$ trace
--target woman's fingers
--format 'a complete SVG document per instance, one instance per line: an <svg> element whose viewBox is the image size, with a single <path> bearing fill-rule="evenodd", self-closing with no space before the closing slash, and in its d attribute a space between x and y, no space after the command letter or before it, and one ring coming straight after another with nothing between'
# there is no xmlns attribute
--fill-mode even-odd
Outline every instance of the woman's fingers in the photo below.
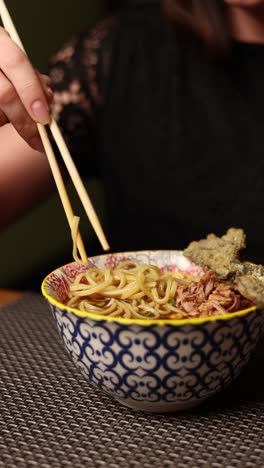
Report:
<svg viewBox="0 0 264 468"><path fill-rule="evenodd" d="M44 74L39 74L39 78L42 84L45 95L49 105L52 103L53 99L52 81L49 76L43 75Z"/></svg>
<svg viewBox="0 0 264 468"><path fill-rule="evenodd" d="M10 82L4 74L0 70L0 101L1 105L0 114L0 126L2 126L9 122L11 122L18 132L33 148L38 150L43 151L39 136L36 124L31 118L26 111L22 103L19 99L14 88Z"/></svg>
<svg viewBox="0 0 264 468"><path fill-rule="evenodd" d="M39 77L32 66L24 53L12 40L4 29L0 27L0 68L8 80L11 85L5 84L0 95L0 108L6 113L2 106L9 106L13 107L11 114L16 114L14 111L14 104L15 96L18 96L30 117L35 121L46 125L50 120L49 109L48 102ZM18 99L15 101L18 106ZM15 88L16 93L13 92Z"/></svg>
<svg viewBox="0 0 264 468"><path fill-rule="evenodd" d="M39 78L42 83L44 88L46 87L47 88L51 88L52 90L53 84L51 78L47 75L42 74L40 73L36 70L37 75L38 73Z"/></svg>
<svg viewBox="0 0 264 468"><path fill-rule="evenodd" d="M23 51L13 42L8 34L4 29L0 27L0 127L9 122L12 123L20 135L35 149L43 152L43 147L37 129L36 122L47 124L50 120L49 106L53 99L52 84L51 80L48 76L42 75L33 68Z"/></svg>
<svg viewBox="0 0 264 468"><path fill-rule="evenodd" d="M1 127L8 123L8 119L5 114L1 111L0 112L0 127Z"/></svg>

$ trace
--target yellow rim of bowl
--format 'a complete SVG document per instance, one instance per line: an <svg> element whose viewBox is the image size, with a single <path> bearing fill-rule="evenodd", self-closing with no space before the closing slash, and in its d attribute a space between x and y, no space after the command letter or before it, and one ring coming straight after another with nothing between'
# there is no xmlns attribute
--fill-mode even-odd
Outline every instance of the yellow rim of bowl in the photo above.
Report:
<svg viewBox="0 0 264 468"><path fill-rule="evenodd" d="M75 264L77 262L69 262L69 263L57 268L46 276L41 285L41 292L47 301L58 308L71 312L75 315L82 318L87 318L98 321L107 321L127 325L139 325L143 326L164 325L169 325L178 326L202 324L208 322L213 322L221 320L230 320L236 317L242 317L253 311L257 310L257 306L252 306L246 309L232 313L207 317L187 319L164 319L150 320L105 316L96 314L87 311L83 312L75 308L70 307L55 299L46 292L46 285L50 277L65 267ZM134 252L117 252L113 255L130 254ZM103 255L94 256L90 258L92 259L103 257L108 254L101 254ZM172 250L167 250L168 252L172 252ZM162 252L166 252L166 250L162 250ZM174 252L180 252L179 250Z"/></svg>

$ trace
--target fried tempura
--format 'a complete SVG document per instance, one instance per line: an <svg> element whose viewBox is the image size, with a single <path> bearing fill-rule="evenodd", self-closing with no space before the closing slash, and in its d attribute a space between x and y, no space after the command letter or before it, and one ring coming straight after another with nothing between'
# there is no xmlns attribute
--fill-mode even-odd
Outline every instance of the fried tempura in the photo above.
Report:
<svg viewBox="0 0 264 468"><path fill-rule="evenodd" d="M239 254L240 250L246 247L245 241L246 235L242 229L230 228L225 235L219 238L214 234L208 235L206 239L198 241L191 242L187 248L183 251L184 255L197 264L204 266L214 271L220 280L226 280L230 283L246 298L252 301L259 307L264 307L264 267L261 265L256 265L246 262L239 261Z"/></svg>
<svg viewBox="0 0 264 468"><path fill-rule="evenodd" d="M233 272L232 260L238 259L238 254L241 249L245 247L245 239L246 237L244 231L241 229L230 228L225 235L219 238L214 234L209 234L206 239L191 242L187 248L183 252L185 256L186 256L199 265L205 266L214 271L219 279L228 279Z"/></svg>
<svg viewBox="0 0 264 468"><path fill-rule="evenodd" d="M264 307L264 277L257 277L252 275L248 275L238 274L236 277L235 284L237 289L240 293L244 297L249 299L255 304L259 307Z"/></svg>

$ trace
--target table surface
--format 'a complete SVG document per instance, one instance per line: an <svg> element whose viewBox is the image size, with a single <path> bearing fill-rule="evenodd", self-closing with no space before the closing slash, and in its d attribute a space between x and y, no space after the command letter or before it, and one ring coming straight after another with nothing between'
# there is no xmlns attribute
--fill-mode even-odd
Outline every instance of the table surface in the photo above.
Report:
<svg viewBox="0 0 264 468"><path fill-rule="evenodd" d="M241 377L226 391L196 409L186 413L159 415L137 412L121 406L118 402L91 386L74 367L64 349L47 302L38 294L25 293L21 296L7 293L3 295L4 299L13 301L0 307L0 468L25 468L36 466L42 468L98 468L138 468L207 468L264 468L264 379L260 377L264 367L264 343L260 342L259 348Z"/></svg>
<svg viewBox="0 0 264 468"><path fill-rule="evenodd" d="M0 289L0 305L3 305L13 301L17 299L21 296L22 293L18 291L6 289Z"/></svg>

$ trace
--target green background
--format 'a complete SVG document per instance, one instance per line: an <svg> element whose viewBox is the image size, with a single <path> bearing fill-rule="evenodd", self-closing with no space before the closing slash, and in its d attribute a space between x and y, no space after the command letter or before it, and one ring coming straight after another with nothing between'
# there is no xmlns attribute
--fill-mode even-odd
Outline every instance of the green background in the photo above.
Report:
<svg viewBox="0 0 264 468"><path fill-rule="evenodd" d="M92 24L105 13L107 6L105 0L47 0L43 1L37 0L6 0L6 4L11 14L19 34L28 53L34 65L38 68L45 68L50 55L56 51L71 35L75 34L82 29Z"/></svg>
<svg viewBox="0 0 264 468"><path fill-rule="evenodd" d="M69 231L59 197L55 194L38 208L2 232L0 236L0 257L1 261L0 278L0 287L4 287L24 289L39 289L42 278L54 268L72 260L72 243ZM47 0L43 2L36 0L5 0L7 5L28 54L34 66L42 71L46 69L48 58L63 45L66 40L79 31L93 24L120 3L124 6L130 0L119 2L107 2L103 0L76 0L72 1L60 0ZM80 204L73 188L70 185L70 194L76 213L80 214L84 224L80 227L84 235L87 254L92 255L101 252L96 239L81 209ZM106 222L106 217L103 200L103 190L99 181L84 181L100 217Z"/></svg>

